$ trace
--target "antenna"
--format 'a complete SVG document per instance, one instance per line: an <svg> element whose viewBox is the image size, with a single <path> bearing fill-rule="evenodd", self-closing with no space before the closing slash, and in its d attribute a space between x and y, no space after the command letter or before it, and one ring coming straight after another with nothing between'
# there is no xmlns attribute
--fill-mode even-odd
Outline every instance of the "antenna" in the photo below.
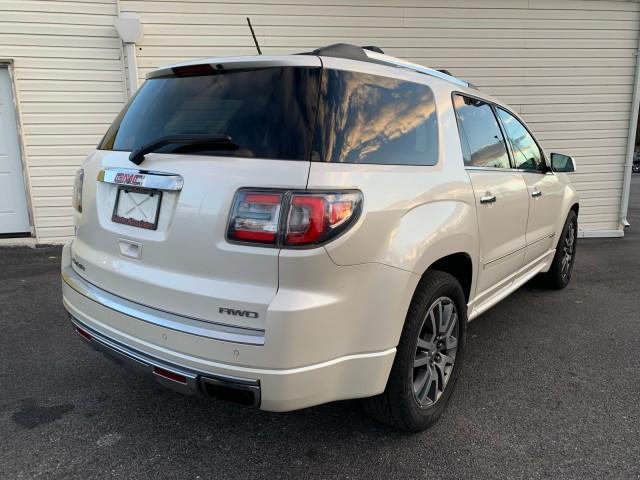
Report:
<svg viewBox="0 0 640 480"><path fill-rule="evenodd" d="M262 55L262 53L257 39L254 31L249 17L246 17L248 25L250 29L253 39L259 55Z"/></svg>

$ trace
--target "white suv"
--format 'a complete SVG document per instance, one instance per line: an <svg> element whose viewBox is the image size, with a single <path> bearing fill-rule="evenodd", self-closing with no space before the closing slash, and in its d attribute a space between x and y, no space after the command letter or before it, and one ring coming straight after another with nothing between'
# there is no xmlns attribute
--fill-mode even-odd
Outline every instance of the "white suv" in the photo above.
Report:
<svg viewBox="0 0 640 480"><path fill-rule="evenodd" d="M94 347L153 375L158 381L177 390L252 405L269 411L287 411L341 399L366 398L365 407L376 417L405 430L418 431L430 426L444 410L462 365L466 324L541 272L548 286L562 289L570 280L576 248L578 198L565 173L574 170L572 158L557 153L547 156L519 117L508 107L453 76L381 54L377 49L338 44L301 55L213 58L154 70L77 174L74 196L77 236L64 250L62 263L63 299L77 332Z"/></svg>

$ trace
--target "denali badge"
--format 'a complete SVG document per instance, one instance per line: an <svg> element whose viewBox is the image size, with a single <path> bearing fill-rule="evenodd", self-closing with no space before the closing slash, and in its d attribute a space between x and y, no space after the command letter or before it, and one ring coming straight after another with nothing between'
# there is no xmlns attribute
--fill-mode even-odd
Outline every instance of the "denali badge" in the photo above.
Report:
<svg viewBox="0 0 640 480"><path fill-rule="evenodd" d="M141 186L146 175L143 174L118 172L114 178L114 183L119 184L135 186Z"/></svg>
<svg viewBox="0 0 640 480"><path fill-rule="evenodd" d="M72 263L79 269L83 271L85 271L85 266L81 263L75 258L72 257Z"/></svg>
<svg viewBox="0 0 640 480"><path fill-rule="evenodd" d="M259 317L258 312L243 310L234 309L223 307L219 307L219 313L224 314L249 318L255 319Z"/></svg>

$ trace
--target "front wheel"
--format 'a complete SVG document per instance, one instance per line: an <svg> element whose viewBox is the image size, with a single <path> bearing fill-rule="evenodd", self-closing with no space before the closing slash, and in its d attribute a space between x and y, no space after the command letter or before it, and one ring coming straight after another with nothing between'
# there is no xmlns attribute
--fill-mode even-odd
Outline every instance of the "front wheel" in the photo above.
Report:
<svg viewBox="0 0 640 480"><path fill-rule="evenodd" d="M416 432L424 430L433 424L442 413L452 393L460 370L465 345L466 323L466 300L463 290L455 277L441 271L428 271L420 282L410 306L397 349L396 357L385 390L382 394L365 400L365 409L374 417L399 429Z"/></svg>
<svg viewBox="0 0 640 480"><path fill-rule="evenodd" d="M575 260L577 241L577 214L572 209L568 215L556 248L556 252L550 269L547 273L543 274L541 278L545 286L554 289L564 289L569 283L571 278Z"/></svg>

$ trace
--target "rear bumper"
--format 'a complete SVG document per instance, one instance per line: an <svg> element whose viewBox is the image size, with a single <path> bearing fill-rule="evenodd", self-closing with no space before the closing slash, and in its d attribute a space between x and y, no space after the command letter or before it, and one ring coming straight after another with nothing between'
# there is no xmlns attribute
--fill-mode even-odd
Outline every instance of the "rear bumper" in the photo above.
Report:
<svg viewBox="0 0 640 480"><path fill-rule="evenodd" d="M84 340L93 348L118 363L140 373L151 375L162 385L180 393L200 396L215 397L225 397L240 403L256 407L260 406L261 400L259 380L216 375L206 372L201 372L170 364L107 338L72 316L71 321L80 337Z"/></svg>
<svg viewBox="0 0 640 480"><path fill-rule="evenodd" d="M354 353L330 357L339 343L345 343L344 332L330 330L324 334L337 339L331 343L312 332L304 332L294 323L299 318L301 323L314 312L307 306L296 314L292 309L271 314L272 335L260 340L259 334L214 326L207 326L205 331L194 330L185 323L164 323L167 313L114 296L85 281L71 268L69 251L67 246L63 255L63 302L77 328L89 333L91 346L124 363L155 377L163 385L184 393L212 396L210 383L251 392L253 404L266 411L288 411L337 400L373 396L383 391L395 356L395 347L363 350L361 342L376 337L374 332L368 337L351 338ZM329 328L332 322L344 322L353 328L357 325L364 329L371 329L375 322L370 314L349 318L327 318L325 327ZM304 358L293 353L306 351L318 353L325 350L328 360L304 364ZM185 382L177 382L153 371L158 368L184 377ZM395 345L394 333L388 333L389 343Z"/></svg>

